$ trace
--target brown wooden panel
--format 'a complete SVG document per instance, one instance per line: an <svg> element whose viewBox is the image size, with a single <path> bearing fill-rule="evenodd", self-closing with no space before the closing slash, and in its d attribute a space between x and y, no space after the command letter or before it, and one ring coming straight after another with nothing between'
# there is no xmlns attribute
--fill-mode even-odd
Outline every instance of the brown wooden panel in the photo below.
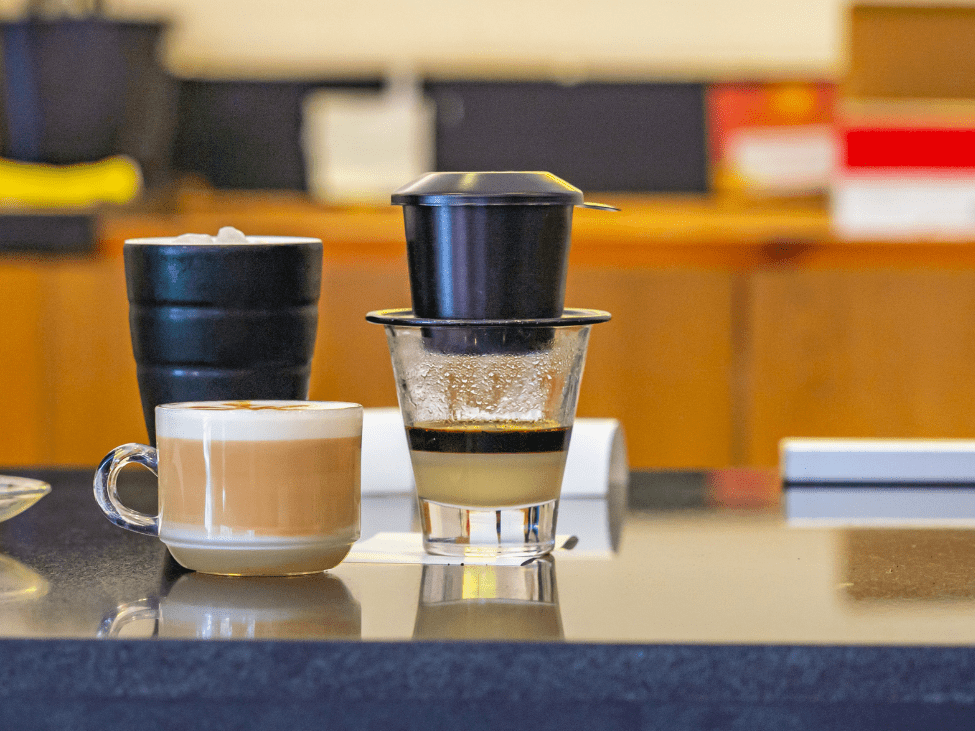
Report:
<svg viewBox="0 0 975 731"><path fill-rule="evenodd" d="M866 97L975 98L975 57L971 52L975 39L975 8L956 5L920 5L864 3L851 8L848 47L848 76L843 90L851 96Z"/></svg>
<svg viewBox="0 0 975 731"><path fill-rule="evenodd" d="M747 319L751 327L751 363L746 365L750 380L750 423L747 462L758 465L776 464L778 439L789 436L874 437L973 437L975 429L975 272L815 271L756 272L750 279Z"/></svg>
<svg viewBox="0 0 975 731"><path fill-rule="evenodd" d="M591 196L623 207L618 215L580 209L575 216L568 305L604 308L614 313L614 321L594 329L579 410L585 416L619 416L627 427L632 464L639 467L706 467L774 463L777 438L797 434L971 435L960 393L949 382L970 380L971 351L964 330L971 297L964 291L975 269L975 242L856 242L835 240L822 204L735 206L697 197ZM395 404L394 384L382 328L364 322L367 310L409 305L401 214L396 207L334 207L315 204L300 196L199 192L181 197L175 211L150 213L115 212L101 220L105 251L118 251L125 237L214 230L231 223L249 232L320 236L326 252L319 334L312 383L312 398L354 400L371 407ZM117 358L130 358L126 331L123 348L100 365L75 356L78 343L54 342L58 378L70 362L101 380L121 370ZM117 263L116 280L102 282L120 298L117 313L57 315L90 327L90 317L116 323L109 330L124 331L124 291ZM75 283L78 294L50 308L77 307L95 296L96 287ZM88 398L74 394L65 403L78 415ZM75 275L90 283L108 275ZM910 323L910 335L898 330L898 322ZM910 353L892 359L892 349ZM91 377L67 373L85 383Z"/></svg>
<svg viewBox="0 0 975 731"><path fill-rule="evenodd" d="M44 273L41 267L23 262L0 264L0 369L0 466L21 466L45 462L48 458L46 431L49 415L44 403L45 383L45 350L43 338L42 310Z"/></svg>
<svg viewBox="0 0 975 731"><path fill-rule="evenodd" d="M595 195L591 198L622 206L620 213L580 209L574 215L571 259L573 266L671 269L675 267L746 271L757 267L786 264L816 268L940 268L975 268L975 240L924 240L905 242L839 240L832 234L827 210L821 201L783 202L743 205L694 196ZM100 219L100 248L105 255L120 255L125 237L177 235L188 231L215 232L220 226L234 224L244 231L320 237L323 241L327 260L356 265L368 261L389 263L401 260L405 250L402 215L397 206L334 207L317 204L295 194L264 195L255 193L214 192L182 196L176 212L111 212Z"/></svg>
<svg viewBox="0 0 975 731"><path fill-rule="evenodd" d="M719 466L730 464L731 425L728 368L730 360L730 275L718 272L626 270L605 268L573 268L570 277L566 304L606 309L614 313L613 321L593 328L580 402L579 415L620 418L626 426L631 463L638 467ZM405 259L394 263L373 262L355 265L327 261L325 266L319 328L311 392L312 398L356 401L370 407L396 405L395 386L383 329L363 320L368 310L410 305Z"/></svg>
<svg viewBox="0 0 975 731"><path fill-rule="evenodd" d="M372 310L411 306L404 245L404 254L400 260L367 260L356 262L344 258L333 260L327 258L324 266L318 330L310 396L315 399L352 401L368 406L395 406L397 402L394 379L383 326L366 322L365 315Z"/></svg>
<svg viewBox="0 0 975 731"><path fill-rule="evenodd" d="M103 258L84 262L66 262L53 266L46 281L48 334L49 406L55 417L50 432L53 447L52 458L56 464L95 465L113 447L129 442L145 443L147 436L142 415L128 326L128 312L123 265L120 258Z"/></svg>
<svg viewBox="0 0 975 731"><path fill-rule="evenodd" d="M593 326L578 410L581 416L620 418L626 431L631 465L638 468L715 467L731 463L731 397L728 378L731 361L730 318L731 277L730 273L673 269L665 271L575 267L570 270L566 305L609 310L614 317L609 323Z"/></svg>

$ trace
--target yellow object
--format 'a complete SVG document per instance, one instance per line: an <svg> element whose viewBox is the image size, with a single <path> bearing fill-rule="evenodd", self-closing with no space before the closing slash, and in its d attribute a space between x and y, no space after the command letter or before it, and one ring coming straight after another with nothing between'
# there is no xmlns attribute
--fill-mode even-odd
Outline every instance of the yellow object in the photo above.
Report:
<svg viewBox="0 0 975 731"><path fill-rule="evenodd" d="M794 124L798 124L810 118L816 112L817 95L815 90L804 84L791 84L787 83L774 86L770 92L769 101L770 107L787 122Z"/></svg>
<svg viewBox="0 0 975 731"><path fill-rule="evenodd" d="M28 207L83 207L102 202L123 203L130 201L139 193L142 185L142 177L140 167L136 161L126 156L114 156L96 162L58 165L19 162L0 158L0 204Z"/></svg>

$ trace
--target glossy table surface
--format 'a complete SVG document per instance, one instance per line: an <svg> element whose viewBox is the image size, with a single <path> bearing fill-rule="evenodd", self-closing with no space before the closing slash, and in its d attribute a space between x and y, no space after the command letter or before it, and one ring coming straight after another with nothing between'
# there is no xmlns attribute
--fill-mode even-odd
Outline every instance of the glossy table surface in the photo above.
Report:
<svg viewBox="0 0 975 731"><path fill-rule="evenodd" d="M23 514L0 524L0 637L92 638L97 636L400 640L421 639L499 639L615 643L886 644L975 645L975 530L789 528L779 510L772 476L764 472L730 471L713 473L647 473L631 480L631 507L613 529L619 548L614 553L605 522L614 518L599 500L574 501L563 509L590 516L601 545L590 545L584 519L573 524L580 543L530 566L432 566L346 562L327 574L290 578L222 578L182 571L157 540L117 529L102 516L92 498L86 472L45 473L53 492ZM407 499L364 498L363 539L390 525L410 526L412 503Z"/></svg>
<svg viewBox="0 0 975 731"><path fill-rule="evenodd" d="M531 695L564 709L588 693L594 697L560 722L563 728L598 713L606 728L700 728L700 716L720 707L751 708L751 728L780 727L784 719L819 718L827 727L891 728L888 704L896 701L904 718L934 718L946 729L975 708L975 530L822 529L789 527L782 517L774 474L753 471L645 473L632 476L628 509L618 525L602 501L577 501L572 513L601 525L591 536L579 530L577 547L525 566L442 566L345 562L327 574L287 579L228 579L195 574L178 568L158 540L120 530L107 521L94 503L87 471L19 471L52 482L53 492L24 513L0 524L0 725L7 718L2 696L24 691L38 708L54 682L50 671L98 696L97 674L111 673L118 684L129 667L135 689L108 692L120 704L200 696L199 684L177 694L191 676L229 705L242 693L237 680L224 677L227 662L249 678L259 667L284 672L290 683L284 693L303 697L321 721L326 699L354 691L359 704L347 727L392 713L403 728L439 726L436 713L402 719L400 704L433 699L428 688L450 685L457 704L492 693ZM366 498L363 502L363 536L411 521L409 499ZM349 682L318 695L294 687L295 678L336 662ZM515 712L501 705L468 726L488 728ZM64 717L91 712L90 701L69 694ZM382 689L383 705L361 698L363 682ZM304 728L308 718L294 718L290 728ZM428 691L401 681L409 676Z"/></svg>

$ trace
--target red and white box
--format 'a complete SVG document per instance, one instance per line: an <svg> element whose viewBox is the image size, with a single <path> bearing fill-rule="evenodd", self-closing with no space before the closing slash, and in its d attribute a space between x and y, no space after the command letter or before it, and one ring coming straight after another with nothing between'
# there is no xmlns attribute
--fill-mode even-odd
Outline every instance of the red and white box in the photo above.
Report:
<svg viewBox="0 0 975 731"><path fill-rule="evenodd" d="M822 81L797 81L757 82L722 82L709 85L707 91L708 140L712 187L717 194L757 199L790 198L825 195L828 191L836 153L836 143L833 126L833 106L836 93L834 84Z"/></svg>
<svg viewBox="0 0 975 731"><path fill-rule="evenodd" d="M897 240L975 240L975 117L970 123L945 125L937 120L919 118L912 121L902 120L898 123L848 123L839 125L840 156L831 188L831 212L835 232L842 238Z"/></svg>

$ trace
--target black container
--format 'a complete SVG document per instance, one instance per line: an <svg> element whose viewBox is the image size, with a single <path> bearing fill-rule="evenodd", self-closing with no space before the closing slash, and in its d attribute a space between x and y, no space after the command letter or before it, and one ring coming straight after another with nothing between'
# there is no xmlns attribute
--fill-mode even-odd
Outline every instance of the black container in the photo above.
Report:
<svg viewBox="0 0 975 731"><path fill-rule="evenodd" d="M116 154L126 154L138 161L148 187L169 183L171 178L171 153L176 121L177 84L157 56L168 28L165 23L92 18L62 19L34 19L0 23L0 81L0 148L4 156L18 160L62 164L94 161Z"/></svg>
<svg viewBox="0 0 975 731"><path fill-rule="evenodd" d="M575 206L610 207L584 203L582 191L548 172L432 172L394 192L391 203L403 205L413 316L437 320L544 320L562 317L563 313L573 210ZM496 349L508 352L544 347L550 339L550 330L530 326L519 337L511 330L490 331L495 337L506 331L506 341L471 342L469 336L460 330L428 330L429 347L461 354Z"/></svg>
<svg viewBox="0 0 975 731"><path fill-rule="evenodd" d="M586 191L705 194L709 191L706 115L707 83L622 80L567 83L557 81L523 80L446 79L425 81L424 92L436 107L436 170L549 170Z"/></svg>
<svg viewBox="0 0 975 731"><path fill-rule="evenodd" d="M582 192L551 174L542 172L482 172L474 173L431 173L393 193L392 202L403 206L413 311L417 317L444 319L515 319L559 317L563 310L573 207L583 204Z"/></svg>
<svg viewBox="0 0 975 731"><path fill-rule="evenodd" d="M404 207L404 215L413 308L417 316L465 319L505 319L531 317L558 317L563 310L572 214L572 205L449 205L441 207L417 205Z"/></svg>
<svg viewBox="0 0 975 731"><path fill-rule="evenodd" d="M270 399L303 400L308 398L311 363L316 338L323 252L320 240L267 238L264 243L225 245L154 243L152 239L127 241L124 252L131 336L145 420L151 444L155 444L154 407L159 404L189 401Z"/></svg>

